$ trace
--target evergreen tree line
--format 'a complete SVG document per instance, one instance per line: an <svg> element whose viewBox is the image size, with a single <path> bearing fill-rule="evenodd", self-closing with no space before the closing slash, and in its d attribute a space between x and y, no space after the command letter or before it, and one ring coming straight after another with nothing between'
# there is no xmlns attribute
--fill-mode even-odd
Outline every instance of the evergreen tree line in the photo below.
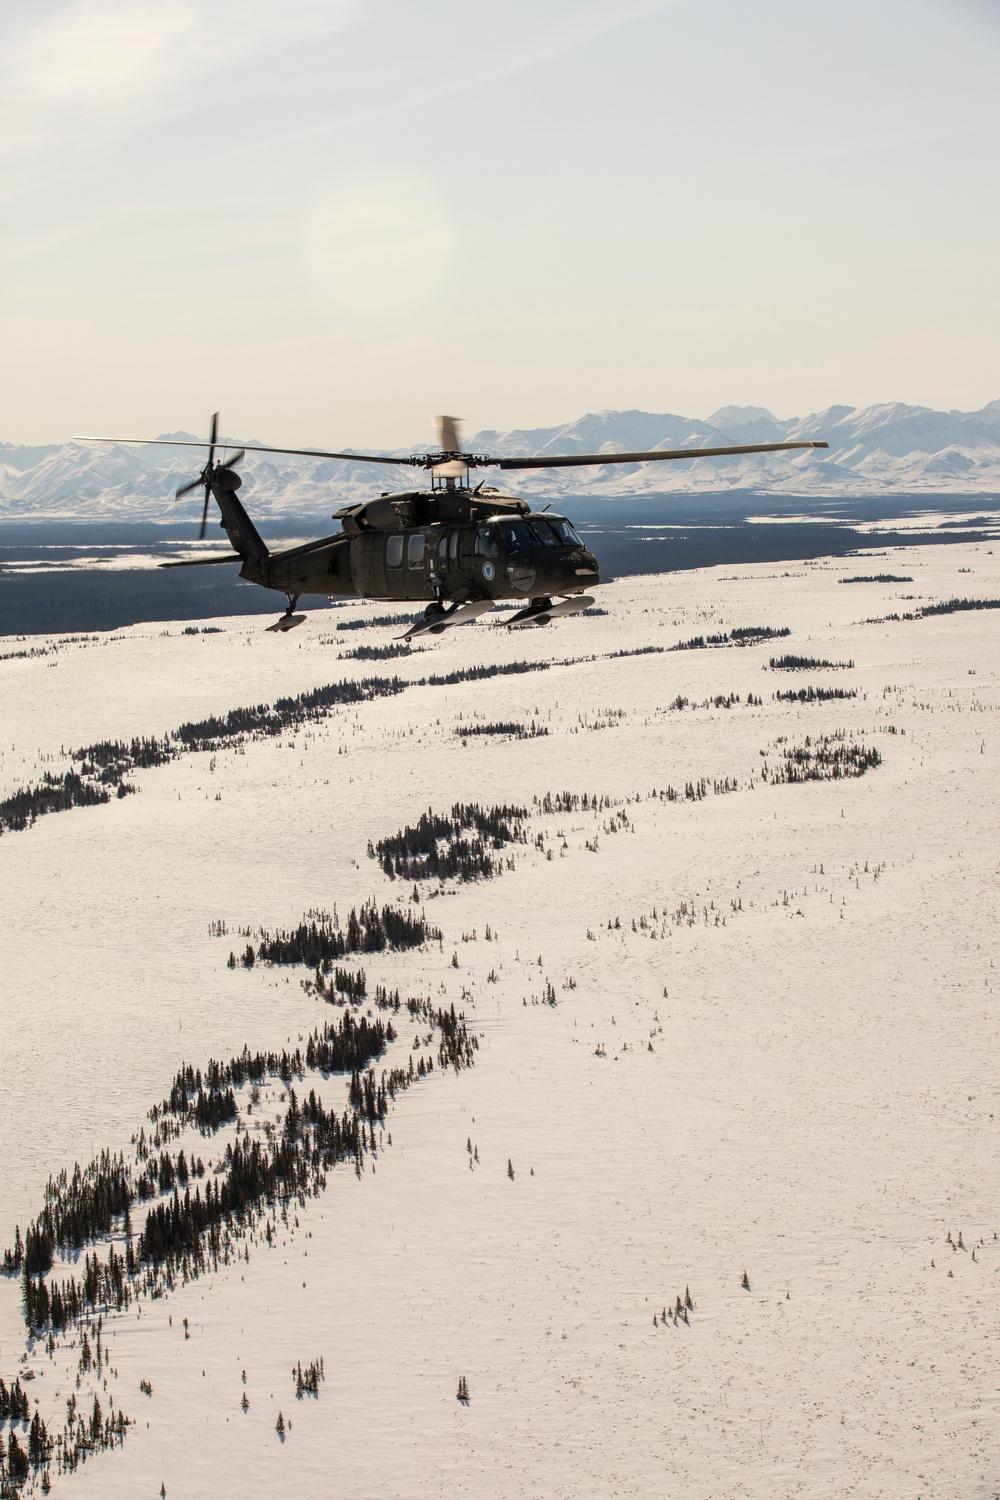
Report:
<svg viewBox="0 0 1000 1500"><path fill-rule="evenodd" d="M408 880L460 878L465 881L491 877L502 872L503 860L496 859L489 851L503 849L508 843L528 841L523 822L528 816L527 809L506 805L483 809L477 804L455 803L449 815L436 815L431 808L419 818L417 825L407 825L398 834L368 845L369 858L377 859L390 879L400 877Z"/></svg>
<svg viewBox="0 0 1000 1500"><path fill-rule="evenodd" d="M668 648L661 646L650 646L628 649L622 649L606 654L606 659L616 659L654 654L664 654Z"/></svg>
<svg viewBox="0 0 1000 1500"><path fill-rule="evenodd" d="M280 1136L270 1127L264 1140L244 1134L228 1144L220 1169L192 1187L191 1172L181 1151L175 1160L164 1152L133 1185L131 1168L106 1151L86 1169L50 1182L50 1199L28 1234L42 1226L54 1245L64 1212L77 1211L86 1194L104 1206L115 1202L126 1241L124 1255L110 1244L106 1263L95 1252L84 1256L83 1276L48 1281L39 1258L29 1266L24 1249L5 1263L22 1271L25 1321L31 1331L61 1330L98 1311L126 1308L140 1291L158 1296L180 1276L186 1280L232 1258L234 1232L248 1234L277 1205L320 1192L330 1167L349 1159L360 1173L365 1156L377 1150L374 1127L383 1123L391 1100L403 1089L435 1069L430 1055L375 1075L369 1064L397 1036L392 1024L344 1013L339 1024L330 1023L310 1034L305 1053L242 1055L226 1064L211 1062L204 1075L186 1065L176 1077L170 1096L178 1112L190 1111L190 1100L204 1093L223 1095L233 1082L255 1078L260 1058L274 1064L258 1074L287 1069L288 1106ZM455 1009L435 1009L429 1000L409 1000L408 1010L438 1029L438 1064L457 1069L472 1065L478 1042ZM308 1070L351 1073L347 1107L341 1114L324 1109L313 1088L301 1107L290 1079ZM155 1181L159 1193L137 1237L133 1237L130 1210L141 1196L138 1185ZM95 1239L115 1227L87 1202ZM399 1000L382 993L386 1007L398 1008ZM21 1396L6 1395L3 1400L20 1404ZM142 1160L146 1147L139 1142L136 1159ZM150 1114L168 1110L169 1100Z"/></svg>
<svg viewBox="0 0 1000 1500"><path fill-rule="evenodd" d="M328 917L302 922L292 931L280 930L272 934L262 929L256 946L248 944L241 961L247 967L252 967L257 960L285 965L305 964L329 974L329 967L349 953L395 951L403 951L423 946L429 940L441 940L442 933L427 922L422 914L417 916L384 904L380 911L373 900L361 906L360 913L352 907L345 929ZM231 963L235 964L235 955L230 954Z"/></svg>
<svg viewBox="0 0 1000 1500"><path fill-rule="evenodd" d="M182 724L175 732L175 738L189 750L219 749L234 741L241 742L248 737L273 737L321 717L331 707L356 704L401 693L408 685L397 678L367 678L358 680L345 679L290 697L278 698L273 707L264 704L231 710L225 717L211 716L201 721Z"/></svg>
<svg viewBox="0 0 1000 1500"><path fill-rule="evenodd" d="M338 621L335 627L336 631L350 631L372 627L396 626L409 623L409 617L402 615L379 615L375 616L358 617L347 620Z"/></svg>
<svg viewBox="0 0 1000 1500"><path fill-rule="evenodd" d="M45 773L42 784L17 790L9 796L0 800L0 835L6 830L20 831L33 824L37 817L79 806L93 806L109 802L112 796L105 788L84 780L75 771L67 771L61 776Z"/></svg>
<svg viewBox="0 0 1000 1500"><path fill-rule="evenodd" d="M114 1156L106 1150L83 1170L77 1162L71 1178L64 1171L47 1183L43 1210L28 1228L22 1241L20 1226L16 1227L14 1247L3 1252L3 1273L16 1276L24 1269L29 1276L44 1275L51 1267L55 1250L73 1251L110 1232L115 1219L123 1215L134 1198L130 1170L121 1154Z"/></svg>
<svg viewBox="0 0 1000 1500"><path fill-rule="evenodd" d="M537 725L533 718L529 727L514 721L467 724L461 724L455 727L454 734L462 738L485 736L504 736L516 739L524 739L549 735L548 727Z"/></svg>
<svg viewBox="0 0 1000 1500"><path fill-rule="evenodd" d="M689 698L679 694L669 705L670 710L682 710L689 706L702 709L713 708L721 708L730 709L740 703L740 696L733 693L726 695L715 695L691 706ZM747 706L754 706L758 701L751 692L747 700Z"/></svg>
<svg viewBox="0 0 1000 1500"><path fill-rule="evenodd" d="M1000 599L973 599L962 597L949 600L941 603L924 606L918 612L918 617L929 617L967 611L1000 609Z"/></svg>
<svg viewBox="0 0 1000 1500"><path fill-rule="evenodd" d="M346 679L291 697L279 698L273 706L264 704L231 710L225 715L185 723L160 739L153 737L134 738L131 742L105 740L71 752L71 759L80 764L80 771L71 770L58 777L46 772L40 785L22 788L0 801L0 835L6 830L22 831L43 814L108 803L113 795L107 788L115 786L119 799L136 790L126 779L129 772L166 763L183 751L217 750L256 737L273 737L322 717L330 707L355 704L401 693L411 686L442 686L538 671L597 659L591 656L539 662L520 661L466 668L412 680L374 677L357 680ZM612 653L616 656L643 654L664 649L658 647ZM356 623L363 624L396 623L388 617Z"/></svg>
<svg viewBox="0 0 1000 1500"><path fill-rule="evenodd" d="M791 634L790 628L760 627L734 627L730 632L706 635L699 635L677 643L668 650L675 651L706 649L710 647L731 645L742 646L757 644L763 641L785 637Z"/></svg>
<svg viewBox="0 0 1000 1500"><path fill-rule="evenodd" d="M545 815L582 810L598 812L615 806L620 799L613 799L609 797L592 793L577 794L564 791L555 793L546 793L540 798L534 795L533 803L538 813Z"/></svg>
<svg viewBox="0 0 1000 1500"><path fill-rule="evenodd" d="M421 1057L415 1067L411 1054L407 1068L384 1069L378 1081L370 1068L352 1071L348 1107L340 1114L324 1109L313 1088L301 1106L291 1085L282 1131L263 1140L244 1134L226 1146L222 1172L182 1194L178 1186L150 1209L139 1237L128 1242L123 1256L110 1245L106 1264L95 1254L85 1256L83 1278L70 1277L56 1284L24 1276L24 1309L26 1325L33 1331L60 1330L98 1311L127 1308L140 1290L154 1296L175 1285L178 1277L186 1281L233 1259L235 1234L247 1236L265 1217L269 1220L265 1236L270 1241L269 1215L278 1206L319 1194L331 1167L349 1160L360 1175L366 1155L378 1153L374 1127L383 1124L391 1098L435 1069L433 1059ZM432 1013L440 1022L439 1061L458 1069L472 1064L476 1042L454 1009Z"/></svg>
<svg viewBox="0 0 1000 1500"><path fill-rule="evenodd" d="M854 699L858 696L857 689L813 687L798 690L778 691L773 695L777 701L807 703Z"/></svg>
<svg viewBox="0 0 1000 1500"><path fill-rule="evenodd" d="M777 658L770 658L769 666L773 670L841 669L854 667L853 658L847 662L834 662L827 660L793 654L786 654Z"/></svg>
<svg viewBox="0 0 1000 1500"><path fill-rule="evenodd" d="M331 706L357 703L402 692L407 684L398 679L369 678L358 681L346 679L293 697L278 699L273 708L265 704L232 710L226 715L184 724L161 739L154 737L133 738L130 742L105 740L70 752L70 759L81 767L56 776L46 772L40 785L22 788L0 801L0 835L6 829L20 831L33 824L39 815L110 802L112 786L120 799L136 789L125 779L129 772L161 765L175 758L178 753L218 749L254 736L277 736L307 721L319 718Z"/></svg>
<svg viewBox="0 0 1000 1500"><path fill-rule="evenodd" d="M363 645L343 653L340 659L369 661L376 660L388 660L411 654L409 645L391 643L383 646L377 646Z"/></svg>
<svg viewBox="0 0 1000 1500"><path fill-rule="evenodd" d="M129 743L107 740L70 752L70 759L80 763L81 774L111 785L119 783L127 770L152 768L174 759L175 751L167 740L159 740L154 737L135 737Z"/></svg>
<svg viewBox="0 0 1000 1500"><path fill-rule="evenodd" d="M885 584L892 583L912 583L914 579L910 576L905 576L883 573L875 575L845 577L838 580L842 584L854 584L877 583Z"/></svg>
<svg viewBox="0 0 1000 1500"><path fill-rule="evenodd" d="M804 746L787 748L782 753L781 764L768 770L767 779L772 784L798 783L809 781L846 779L859 777L882 764L882 757L877 749L853 742L844 742L841 736L822 737L811 743L808 736Z"/></svg>

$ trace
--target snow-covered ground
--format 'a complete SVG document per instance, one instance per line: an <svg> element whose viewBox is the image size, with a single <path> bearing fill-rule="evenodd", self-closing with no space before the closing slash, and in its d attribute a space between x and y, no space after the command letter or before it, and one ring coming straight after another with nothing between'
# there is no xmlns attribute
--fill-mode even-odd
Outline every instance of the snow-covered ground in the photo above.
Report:
<svg viewBox="0 0 1000 1500"><path fill-rule="evenodd" d="M307 970L226 967L233 940L208 929L289 926L310 909L409 898L366 854L368 843L458 801L528 805L530 839L501 878L422 895L445 940L417 953L365 956L368 980L462 1008L481 1042L473 1069L429 1076L400 1096L385 1122L393 1140L357 1174L342 1165L270 1248L105 1321L110 1367L95 1387L135 1420L123 1446L52 1482L66 1496L166 1496L539 1497L991 1497L1000 1492L1000 1221L997 922L1000 610L864 624L953 596L1000 597L1000 557L975 544L623 580L600 590L607 614L520 633L480 622L396 661L337 661L338 649L389 642L391 626L334 636L319 616L286 638L239 619L206 636L155 623L0 660L0 797L65 765L60 748L148 733L354 675L421 676L489 662L590 660L455 686L415 686L282 736L136 773L139 795L47 817L0 838L4 915L0 931L0 1244L37 1213L49 1174L131 1141L181 1065L297 1041L332 1013L300 987ZM75 1384L79 1348L26 1346L17 1281L0 1279L0 1377L34 1369L29 1395L54 1427ZM838 731L881 752L883 763L860 779L771 786L762 775L789 748ZM760 624L791 629L790 637L755 646L616 657L612 654ZM463 740L453 731L470 718L543 724L544 738ZM539 815L531 799L564 791L613 798L611 808ZM858 689L857 698L789 706L771 695L807 685ZM795 674L767 669L785 651L854 666ZM324 1358L319 1396L295 1400L292 1366ZM910 574L913 583L840 585L841 576ZM688 1321L660 1318L690 1288ZM695 706L736 693L732 708Z"/></svg>

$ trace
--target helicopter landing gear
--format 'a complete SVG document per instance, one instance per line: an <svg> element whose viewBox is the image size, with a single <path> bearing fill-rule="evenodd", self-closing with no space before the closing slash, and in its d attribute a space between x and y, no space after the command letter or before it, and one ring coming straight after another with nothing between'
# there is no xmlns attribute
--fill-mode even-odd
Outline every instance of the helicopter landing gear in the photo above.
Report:
<svg viewBox="0 0 1000 1500"><path fill-rule="evenodd" d="M580 613L594 604L593 596L577 595L555 602L549 597L542 597L531 600L530 604L513 615L506 623L511 626L519 624L544 625L555 617Z"/></svg>
<svg viewBox="0 0 1000 1500"><path fill-rule="evenodd" d="M287 607L283 615L273 624L266 629L271 632L286 632L303 623L306 618L305 614L295 614L294 610L298 600L298 595L289 594Z"/></svg>
<svg viewBox="0 0 1000 1500"><path fill-rule="evenodd" d="M493 608L493 602L487 599L454 603L450 608L445 608L442 602L438 601L428 606L422 619L411 626L399 639L409 640L414 637L426 634L439 634L450 627L469 622Z"/></svg>

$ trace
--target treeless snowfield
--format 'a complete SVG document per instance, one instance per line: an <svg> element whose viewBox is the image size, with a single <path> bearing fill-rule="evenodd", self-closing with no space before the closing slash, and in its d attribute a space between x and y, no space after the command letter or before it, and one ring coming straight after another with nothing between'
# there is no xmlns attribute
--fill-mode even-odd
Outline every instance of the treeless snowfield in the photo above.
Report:
<svg viewBox="0 0 1000 1500"><path fill-rule="evenodd" d="M123 1445L49 1478L56 1495L206 1497L643 1497L992 1497L1000 1492L1000 1256L997 925L1000 611L864 623L954 597L1000 597L1000 554L956 544L842 559L627 579L599 591L606 614L516 633L481 622L394 661L337 661L338 650L391 641L393 627L334 632L336 621L385 611L362 605L316 615L287 638L240 619L197 637L156 623L74 642L0 641L0 798L69 765L60 750L144 734L355 676L415 678L488 663L551 662L549 669L453 685L416 685L281 734L135 773L138 795L50 816L1 837L0 1244L40 1212L47 1178L107 1148L126 1151L181 1065L293 1044L339 1014L301 987L309 968L226 965L249 929L293 927L307 911L399 901L443 930L423 951L362 955L368 981L463 1011L480 1044L471 1070L433 1072L398 1097L363 1171L337 1165L322 1192L239 1245L244 1258L103 1318L108 1367L79 1373L81 1328L27 1342L19 1279L0 1279L0 1377L35 1375L24 1387L55 1434L72 1394L87 1412L95 1394L133 1420ZM367 845L456 802L526 806L529 842L505 849L515 867L486 882L413 882L389 880ZM838 734L883 758L861 778L771 784L788 751ZM757 644L613 657L746 626L788 627L790 636ZM241 1126L281 1116L286 1086L272 1077L252 1118L240 1089ZM459 737L469 722L535 722L547 735ZM548 793L596 794L605 805L546 813L532 802ZM425 1026L401 1019L386 1063L405 1064ZM811 686L856 690L857 697L789 704L772 695ZM318 1395L296 1399L292 1367L323 1358ZM853 666L780 672L767 664L785 652ZM206 1140L190 1127L179 1144L210 1158L233 1134ZM840 584L842 576L908 574L914 582ZM321 1088L330 1105L347 1096L337 1075Z"/></svg>

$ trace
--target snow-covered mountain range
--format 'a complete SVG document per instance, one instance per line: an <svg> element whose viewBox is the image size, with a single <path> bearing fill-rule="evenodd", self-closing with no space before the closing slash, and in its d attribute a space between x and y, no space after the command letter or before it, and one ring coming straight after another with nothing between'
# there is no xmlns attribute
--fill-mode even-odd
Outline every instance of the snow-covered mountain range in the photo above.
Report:
<svg viewBox="0 0 1000 1500"><path fill-rule="evenodd" d="M607 498L737 490L760 494L825 498L914 493L1000 494L1000 403L999 399L974 412L940 411L893 402L858 409L837 405L803 418L778 419L760 407L724 407L706 420L637 411L601 411L557 427L479 432L464 440L468 451L506 456L612 452L825 438L830 451L576 469L511 476L504 488L544 502L585 495ZM197 473L201 456L194 450L73 442L35 448L0 443L0 519L148 520L179 517L171 502L174 489ZM247 507L262 517L302 516L420 481L417 472L387 470L371 464L249 454L241 466ZM427 452L429 443L387 453ZM331 441L318 434L317 448Z"/></svg>

